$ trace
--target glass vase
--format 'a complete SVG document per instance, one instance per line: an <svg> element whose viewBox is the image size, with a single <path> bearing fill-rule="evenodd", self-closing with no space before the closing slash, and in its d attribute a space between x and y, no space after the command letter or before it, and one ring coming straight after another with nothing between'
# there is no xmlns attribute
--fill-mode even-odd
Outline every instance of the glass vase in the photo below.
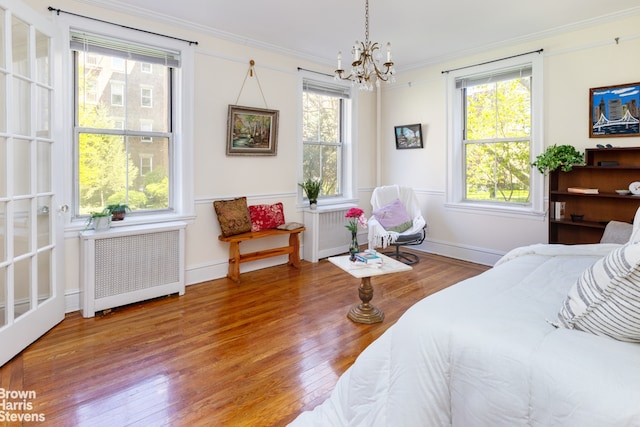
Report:
<svg viewBox="0 0 640 427"><path fill-rule="evenodd" d="M350 260L355 262L355 254L359 252L359 246L357 238L357 232L352 230L351 235L351 239L349 247Z"/></svg>

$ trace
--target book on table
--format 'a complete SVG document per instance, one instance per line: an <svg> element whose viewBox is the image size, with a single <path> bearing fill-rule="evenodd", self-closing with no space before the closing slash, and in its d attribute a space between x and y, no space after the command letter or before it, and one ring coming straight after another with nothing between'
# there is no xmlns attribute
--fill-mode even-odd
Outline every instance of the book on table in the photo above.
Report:
<svg viewBox="0 0 640 427"><path fill-rule="evenodd" d="M368 264L377 264L382 263L382 258L375 253L367 252L360 252L355 254L356 261Z"/></svg>
<svg viewBox="0 0 640 427"><path fill-rule="evenodd" d="M574 187L569 187L567 191L571 193L586 194L600 194L597 188Z"/></svg>

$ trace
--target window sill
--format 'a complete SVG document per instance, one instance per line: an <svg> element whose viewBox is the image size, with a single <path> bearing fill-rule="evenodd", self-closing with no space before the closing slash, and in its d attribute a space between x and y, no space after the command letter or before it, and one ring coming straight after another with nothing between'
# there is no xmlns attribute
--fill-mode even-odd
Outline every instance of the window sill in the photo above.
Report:
<svg viewBox="0 0 640 427"><path fill-rule="evenodd" d="M188 224L192 224L195 220L195 216L182 215L176 214L158 214L154 215L128 215L123 221L111 221L111 228L116 229L120 227L131 226L157 224L176 221L182 221ZM70 223L65 225L65 238L77 237L78 233L86 230L87 220L85 219L73 219Z"/></svg>
<svg viewBox="0 0 640 427"><path fill-rule="evenodd" d="M449 202L444 204L446 209L453 211L483 215L501 216L505 217L520 218L524 217L529 219L542 220L546 219L546 212L535 212L531 206L508 206L486 203L458 202Z"/></svg>

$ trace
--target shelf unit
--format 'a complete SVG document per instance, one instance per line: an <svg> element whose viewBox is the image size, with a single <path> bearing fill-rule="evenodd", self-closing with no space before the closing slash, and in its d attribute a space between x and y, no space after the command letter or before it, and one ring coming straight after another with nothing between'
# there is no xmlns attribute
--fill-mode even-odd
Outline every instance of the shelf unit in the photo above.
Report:
<svg viewBox="0 0 640 427"><path fill-rule="evenodd" d="M574 166L570 172L555 171L550 173L549 182L549 200L551 205L555 202L565 202L565 215L563 219L549 218L549 243L575 244L598 243L608 222L613 220L631 223L640 204L640 196L616 194L615 189L628 189L630 183L640 180L640 147L586 149L585 154L586 166ZM600 194L577 194L566 191L570 187L598 188ZM575 222L571 220L571 214L584 214L583 220ZM602 166L607 163L616 162L616 166Z"/></svg>

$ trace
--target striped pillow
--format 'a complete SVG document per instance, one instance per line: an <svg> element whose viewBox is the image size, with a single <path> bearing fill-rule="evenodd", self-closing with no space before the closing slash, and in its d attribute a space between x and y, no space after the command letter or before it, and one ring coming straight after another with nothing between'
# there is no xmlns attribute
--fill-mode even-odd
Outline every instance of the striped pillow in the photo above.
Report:
<svg viewBox="0 0 640 427"><path fill-rule="evenodd" d="M621 341L634 342L640 342L640 244L629 243L615 250L586 269L570 290L562 305L558 317L559 322L555 326L579 330L613 338Z"/></svg>

